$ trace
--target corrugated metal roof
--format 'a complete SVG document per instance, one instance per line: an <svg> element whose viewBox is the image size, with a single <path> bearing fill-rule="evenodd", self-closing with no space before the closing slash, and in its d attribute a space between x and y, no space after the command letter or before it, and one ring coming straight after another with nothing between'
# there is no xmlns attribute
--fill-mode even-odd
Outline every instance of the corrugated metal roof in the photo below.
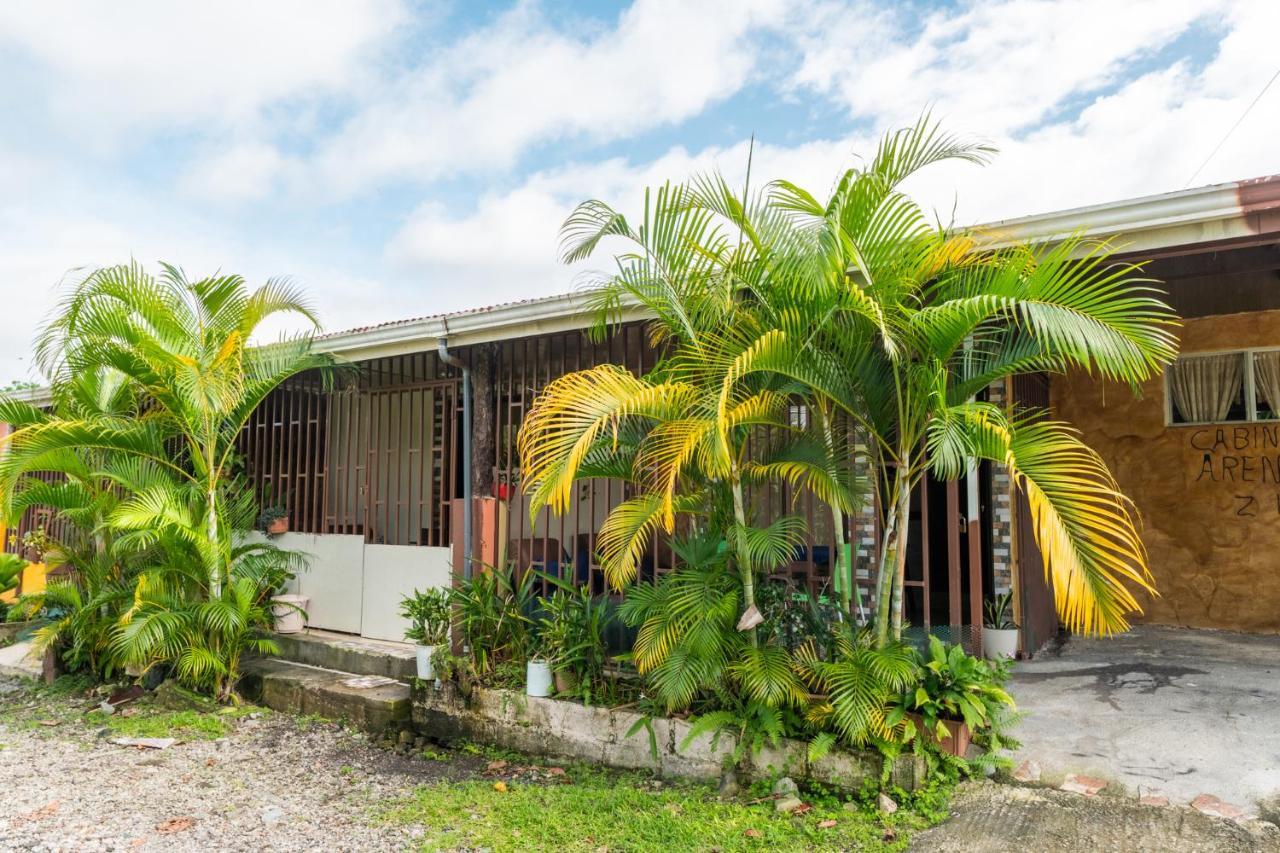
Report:
<svg viewBox="0 0 1280 853"><path fill-rule="evenodd" d="M523 305L531 305L559 301L574 295L571 291L547 296L515 300L484 306L386 321L379 323L323 333L316 336L316 341L384 329L406 326L437 319L477 315Z"/></svg>

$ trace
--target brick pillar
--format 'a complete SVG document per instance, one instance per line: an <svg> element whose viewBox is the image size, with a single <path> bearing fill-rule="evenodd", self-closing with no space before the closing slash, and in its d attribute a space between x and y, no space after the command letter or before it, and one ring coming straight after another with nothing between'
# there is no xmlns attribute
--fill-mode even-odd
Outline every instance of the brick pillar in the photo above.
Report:
<svg viewBox="0 0 1280 853"><path fill-rule="evenodd" d="M862 601L869 619L874 609L876 570L879 558L878 545L878 529L877 478L873 468L866 436L855 430L854 439L854 475L870 484L864 503L849 520L849 540L853 546L854 572L855 581L861 592Z"/></svg>
<svg viewBox="0 0 1280 853"><path fill-rule="evenodd" d="M1013 583L1012 547L1012 515L1011 511L1012 483L1009 470L1004 464L992 462L991 466L992 534L993 593L999 595L1011 590ZM988 386L988 402L1008 411L1010 400L1007 384L1009 380L1001 379Z"/></svg>

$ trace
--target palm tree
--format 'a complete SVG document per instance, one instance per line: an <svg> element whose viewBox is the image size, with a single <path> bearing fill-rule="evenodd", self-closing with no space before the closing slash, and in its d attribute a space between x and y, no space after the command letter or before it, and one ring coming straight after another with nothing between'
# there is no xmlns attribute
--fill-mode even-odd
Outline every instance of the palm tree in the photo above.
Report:
<svg viewBox="0 0 1280 853"><path fill-rule="evenodd" d="M673 352L651 377L636 377L612 366L569 375L552 384L535 404L521 434L522 457L537 507L564 508L583 462L637 419L647 423L630 471L646 488L609 518L608 532L636 547L626 532L671 526L676 504L705 488L727 487L734 508L725 530L748 529L740 485L753 464L744 454L746 434L754 426L779 424L783 401L804 399L829 440L835 416L848 419L868 444L874 476L886 483L884 534L878 556L876 638L880 647L901 636L907 525L912 494L926 471L953 480L981 459L1005 464L1028 500L1062 621L1082 633L1107 633L1127 627L1127 614L1139 609L1133 589L1154 590L1130 507L1100 458L1066 426L1038 413L1011 415L977 398L994 381L1022 373L1085 370L1103 379L1138 384L1175 357L1174 316L1133 265L1112 263L1109 247L1071 238L1050 246L1017 245L985 251L974 234L930 226L923 211L900 190L904 179L946 159L984 163L993 149L945 134L925 115L916 125L887 135L867 167L845 171L825 203L790 182L776 182L760 193L735 192L715 174L647 195L639 228L599 200L582 204L564 225L566 261L588 257L608 238L622 238L635 248L618 256L618 271L603 277L593 298L603 313L636 302L654 314L653 337ZM802 472L814 484L839 481L811 463ZM749 554L742 553L744 606L750 607ZM833 488L828 495L838 530L845 508ZM798 481L801 470L772 468ZM792 531L775 531L774 546Z"/></svg>
<svg viewBox="0 0 1280 853"><path fill-rule="evenodd" d="M1175 358L1174 316L1134 265L1111 261L1109 247L1073 237L1048 246L1020 244L986 251L975 234L930 226L923 211L900 190L902 182L921 169L944 160L986 161L991 149L944 133L925 116L914 126L887 135L867 167L844 173L826 202L785 181L772 185L770 205L790 216L792 228L778 271L755 296L808 359L779 358L776 368L840 404L870 442L875 469L887 484L875 621L878 640L902 636L902 596L910 501L927 469L943 480L959 477L980 459L1002 463L1028 498L1036 536L1054 583L1058 612L1067 626L1084 633L1108 633L1127 628L1127 614L1140 609L1132 590L1154 590L1131 509L1102 460L1068 427L1041 412L1012 415L978 399L991 382L1019 374L1076 370L1135 386Z"/></svg>
<svg viewBox="0 0 1280 853"><path fill-rule="evenodd" d="M21 474L49 463L53 456L94 450L132 461L132 472L147 479L113 508L108 522L143 542L165 529L187 543L198 556L210 597L217 599L229 577L236 550L225 514L237 487L233 480L236 439L251 413L281 382L304 371L320 368L326 377L333 360L312 351L310 331L257 346L252 340L265 322L279 315L294 315L317 329L314 313L298 288L281 279L249 291L242 277L231 275L190 281L178 268L167 265L154 277L135 264L99 269L72 287L36 343L36 358L53 388L73 393L85 376L107 372L126 388L132 405L123 416L76 409L59 417L36 419L14 431L0 469L0 493L11 494Z"/></svg>
<svg viewBox="0 0 1280 853"><path fill-rule="evenodd" d="M804 533L803 522L789 515L761 527L748 501L751 484L781 479L810 488L839 511L853 509L858 498L840 457L831 453L830 435L793 422L788 413L799 385L779 372L758 367L776 362L782 339L740 297L734 282L760 268L751 246L732 238L710 206L732 196L724 185L711 180L701 187L663 187L655 193L643 224L634 232L624 218L599 201L583 204L565 226L565 260L572 261L590 254L604 236L623 237L637 248L618 258L618 270L593 294L603 312L625 300L641 300L658 318L649 328L653 339L667 354L650 374L642 377L610 364L569 374L552 382L535 400L518 436L522 470L534 514L546 506L563 512L571 501L575 480L608 475L632 483L634 495L614 509L601 527L599 543L603 570L615 589L632 580L655 529L673 533L678 515L692 516L719 530L731 549L741 581L744 631L758 619L754 592L756 575L790 560ZM763 441L771 433L783 440Z"/></svg>

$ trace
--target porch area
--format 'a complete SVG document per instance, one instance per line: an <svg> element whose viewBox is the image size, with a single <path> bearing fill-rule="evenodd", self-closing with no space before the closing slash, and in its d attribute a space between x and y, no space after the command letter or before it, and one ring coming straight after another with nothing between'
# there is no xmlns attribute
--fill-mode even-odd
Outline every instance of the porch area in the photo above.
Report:
<svg viewBox="0 0 1280 853"><path fill-rule="evenodd" d="M1024 745L1014 758L1024 776L1035 776L1033 764L1039 767L1038 783L1059 786L1068 774L1086 775L1135 795L1167 798L1172 805L1186 805L1206 793L1254 815L1276 809L1280 784L1280 637L1205 630L1138 626L1127 634L1104 640L1070 639L1062 646L1016 665L1010 688L1024 716L1015 733Z"/></svg>

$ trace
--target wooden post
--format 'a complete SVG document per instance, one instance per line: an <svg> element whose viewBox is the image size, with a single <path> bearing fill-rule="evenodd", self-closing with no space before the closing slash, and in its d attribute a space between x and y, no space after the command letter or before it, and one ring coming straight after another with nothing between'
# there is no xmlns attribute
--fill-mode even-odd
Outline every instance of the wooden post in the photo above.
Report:
<svg viewBox="0 0 1280 853"><path fill-rule="evenodd" d="M494 497L494 470L497 463L496 438L496 384L494 380L494 369L496 357L495 344L480 344L470 348L472 397L472 414L471 473L473 494L478 497Z"/></svg>
<svg viewBox="0 0 1280 853"><path fill-rule="evenodd" d="M947 528L949 620L952 632L952 642L959 643L961 639L963 615L962 604L960 529L964 521L959 509L959 489L957 480L949 480L946 484L946 510Z"/></svg>

